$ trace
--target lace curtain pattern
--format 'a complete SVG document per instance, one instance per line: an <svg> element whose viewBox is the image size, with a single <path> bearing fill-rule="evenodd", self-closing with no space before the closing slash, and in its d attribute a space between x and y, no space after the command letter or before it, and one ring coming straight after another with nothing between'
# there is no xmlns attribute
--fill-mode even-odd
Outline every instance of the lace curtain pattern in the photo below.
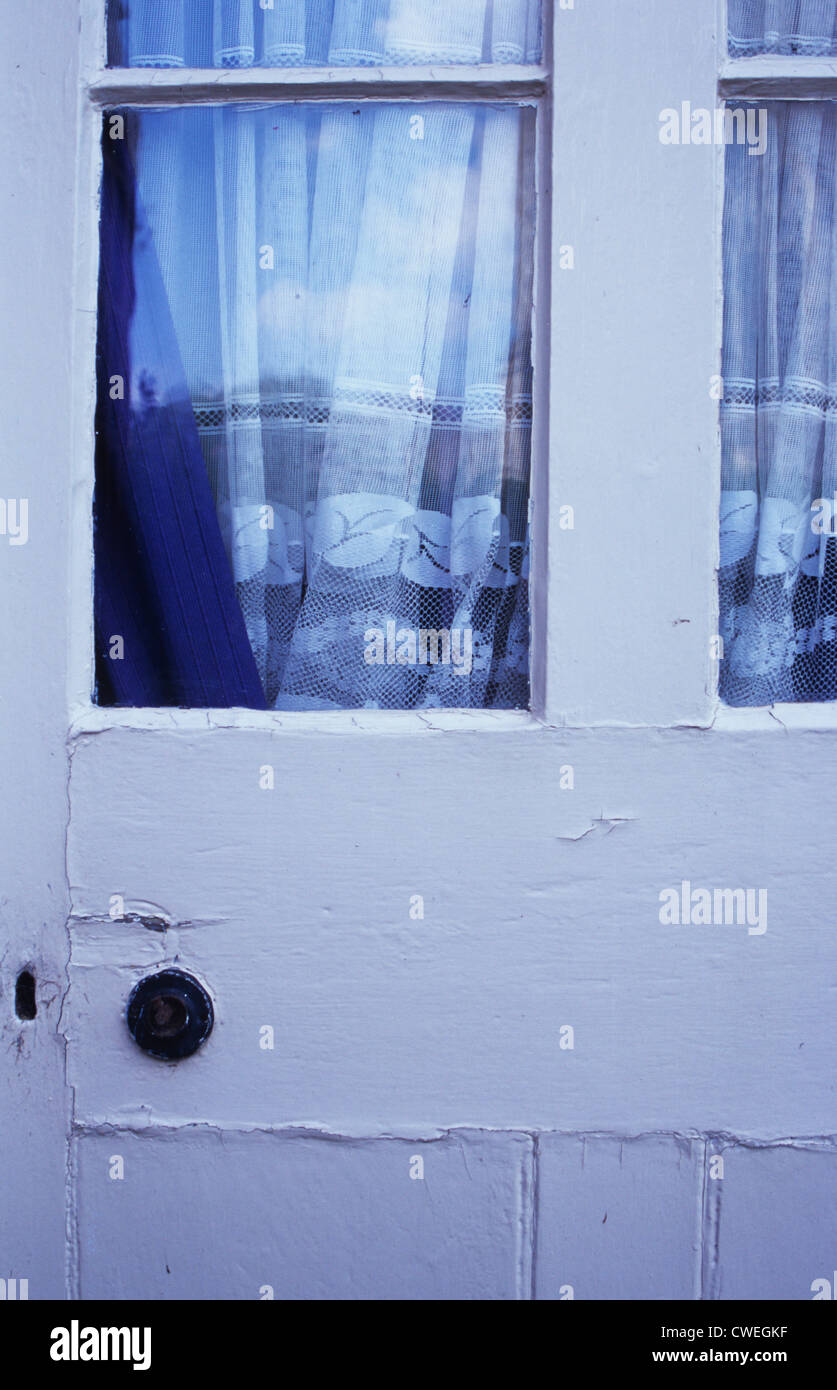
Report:
<svg viewBox="0 0 837 1390"><path fill-rule="evenodd" d="M131 409L139 420L163 410L185 392L265 701L277 709L484 707L524 707L528 702L528 497L531 418L531 332L534 121L530 108L424 104L416 106L363 104L152 109L125 116L134 184L132 275L136 294L128 336ZM148 323L148 306L157 280L178 356L160 354L160 330Z"/></svg>
<svg viewBox="0 0 837 1390"><path fill-rule="evenodd" d="M776 102L768 105L768 147L763 157L751 157L744 146L729 145L726 156L724 386L722 409L721 608L723 649L720 693L728 703L743 705L837 699L837 254L837 110L832 102Z"/></svg>
<svg viewBox="0 0 837 1390"><path fill-rule="evenodd" d="M540 0L387 0L164 0L109 0L109 57L113 66L246 68L258 65L283 67L442 64L525 64L540 61Z"/></svg>
<svg viewBox="0 0 837 1390"><path fill-rule="evenodd" d="M823 56L837 54L837 5L834 0L729 0L729 52L732 57L744 57L767 53L807 56Z"/></svg>

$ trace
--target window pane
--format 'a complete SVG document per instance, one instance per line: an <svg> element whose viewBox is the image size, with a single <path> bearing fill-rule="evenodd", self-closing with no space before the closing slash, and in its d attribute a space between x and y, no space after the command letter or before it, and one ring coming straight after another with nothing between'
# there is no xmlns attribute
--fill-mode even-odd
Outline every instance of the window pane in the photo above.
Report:
<svg viewBox="0 0 837 1390"><path fill-rule="evenodd" d="M97 600L100 701L212 703L178 677L150 700L130 685L124 660L112 660L108 639L122 629L107 602L121 589L151 665L193 660L171 628L219 630L219 619L183 618L179 572L199 548L203 592L223 600L223 582L203 512L199 542L160 541L160 527L183 509L194 530L192 499L209 493L266 704L278 708L525 707L528 702L528 509L530 441L534 111L529 107L429 103L190 108L107 114L104 140L108 221L103 221L97 529ZM148 601L140 602L119 554L122 529L135 541ZM175 490L186 470L190 497L136 499L165 475ZM113 379L127 377L123 399L113 399ZM236 633L225 608L223 640ZM210 654L223 673L233 660ZM169 578L159 579L153 548Z"/></svg>
<svg viewBox="0 0 837 1390"><path fill-rule="evenodd" d="M540 57L540 0L367 0L231 0L110 0L108 11L109 59L112 66L239 68L260 65L281 67L446 64L521 64L537 62Z"/></svg>
<svg viewBox="0 0 837 1390"><path fill-rule="evenodd" d="M746 142L729 144L726 153L724 387L722 413L723 469L720 590L722 627L721 695L735 705L837 699L837 524L834 513L837 483L837 110L833 102L768 102L765 154L754 158Z"/></svg>
<svg viewBox="0 0 837 1390"><path fill-rule="evenodd" d="M837 0L729 0L729 53L735 57L745 57L763 53L774 53L804 55L831 55L837 53Z"/></svg>

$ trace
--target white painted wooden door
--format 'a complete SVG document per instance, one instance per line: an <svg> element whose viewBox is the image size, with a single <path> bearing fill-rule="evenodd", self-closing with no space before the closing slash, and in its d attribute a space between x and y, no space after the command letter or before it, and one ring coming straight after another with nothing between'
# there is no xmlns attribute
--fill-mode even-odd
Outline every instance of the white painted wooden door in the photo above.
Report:
<svg viewBox="0 0 837 1390"><path fill-rule="evenodd" d="M722 149L662 145L659 113L684 101L712 110L718 99L722 16L713 0L687 5L582 0L554 6L553 102L540 101L533 676L533 712L278 714L102 710L91 707L91 504L99 109L133 94L98 68L103 28L96 4L86 4L80 57L73 12L30 5L6 17L7 207L15 262L8 314L20 328L7 366L6 493L31 496L29 545L0 548L14 602L3 609L11 674L2 737L16 795L7 803L11 948L3 963L4 1002L15 970L37 958L46 1026L5 1023L32 1066L7 1069L12 1094L32 1118L36 1177L11 1140L21 1190L49 1194L36 1235L29 1206L6 1227L13 1271L39 1270L39 1295L62 1285L64 1196L68 1214L67 1290L80 1297L551 1297L586 1274L582 1205L574 1256L557 1257L549 1156L598 1135L605 1146L636 1135L637 1192L649 1176L648 1228L660 1190L678 1214L670 1263L633 1275L646 1296L710 1296L715 1276L699 1211L710 1136L823 1136L829 1132L835 1047L828 1006L836 945L822 930L822 895L831 878L828 829L805 816L808 803L833 804L829 743L800 717L719 713L715 697L718 419ZM137 979L173 962L202 980L215 1000L216 1028L199 1054L173 1067L141 1054L124 1026L125 1000ZM768 933L671 931L659 923L659 891L682 881L770 885ZM587 1296L607 1296L607 1273L587 1273ZM600 1181L618 1203L621 1178L605 1164ZM275 769L275 791L260 786L265 765Z"/></svg>

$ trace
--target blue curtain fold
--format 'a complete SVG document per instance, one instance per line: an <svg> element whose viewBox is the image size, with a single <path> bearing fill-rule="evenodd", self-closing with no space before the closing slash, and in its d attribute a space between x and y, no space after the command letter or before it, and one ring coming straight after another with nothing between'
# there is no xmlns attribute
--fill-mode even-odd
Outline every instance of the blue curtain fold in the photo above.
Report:
<svg viewBox="0 0 837 1390"><path fill-rule="evenodd" d="M94 550L97 702L124 706L265 707L265 700L225 551L160 272L137 193L130 149L131 117L125 116L125 139L111 139L109 116L104 132L97 369L98 385ZM139 279L143 294L134 292Z"/></svg>

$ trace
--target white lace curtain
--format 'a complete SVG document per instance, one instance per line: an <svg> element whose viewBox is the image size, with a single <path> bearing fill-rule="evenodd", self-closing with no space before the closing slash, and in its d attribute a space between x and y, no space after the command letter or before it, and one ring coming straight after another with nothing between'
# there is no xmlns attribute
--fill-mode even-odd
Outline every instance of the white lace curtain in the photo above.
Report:
<svg viewBox="0 0 837 1390"><path fill-rule="evenodd" d="M531 411L530 310L532 296L533 112L515 107L362 104L148 110L138 114L133 136L139 200L138 236L151 236L161 269L207 467L251 643L269 704L278 708L526 706L528 699L527 515ZM414 647L423 629L445 634L424 664ZM370 630L383 634L384 655L370 657Z"/></svg>
<svg viewBox="0 0 837 1390"><path fill-rule="evenodd" d="M743 57L764 53L775 53L805 55L830 55L837 52L837 3L833 0L729 0L729 51L732 56Z"/></svg>
<svg viewBox="0 0 837 1390"><path fill-rule="evenodd" d="M724 658L721 664L721 693L733 704L766 704L776 700L825 700L837 696L837 406L837 110L833 102L769 103L767 152L754 158L742 144L726 150L724 396L722 411L723 471L720 593Z"/></svg>
<svg viewBox="0 0 837 1390"><path fill-rule="evenodd" d="M540 60L539 0L384 0L109 0L110 60L116 66L191 67L225 67L325 65L334 66L495 63L520 65Z"/></svg>

